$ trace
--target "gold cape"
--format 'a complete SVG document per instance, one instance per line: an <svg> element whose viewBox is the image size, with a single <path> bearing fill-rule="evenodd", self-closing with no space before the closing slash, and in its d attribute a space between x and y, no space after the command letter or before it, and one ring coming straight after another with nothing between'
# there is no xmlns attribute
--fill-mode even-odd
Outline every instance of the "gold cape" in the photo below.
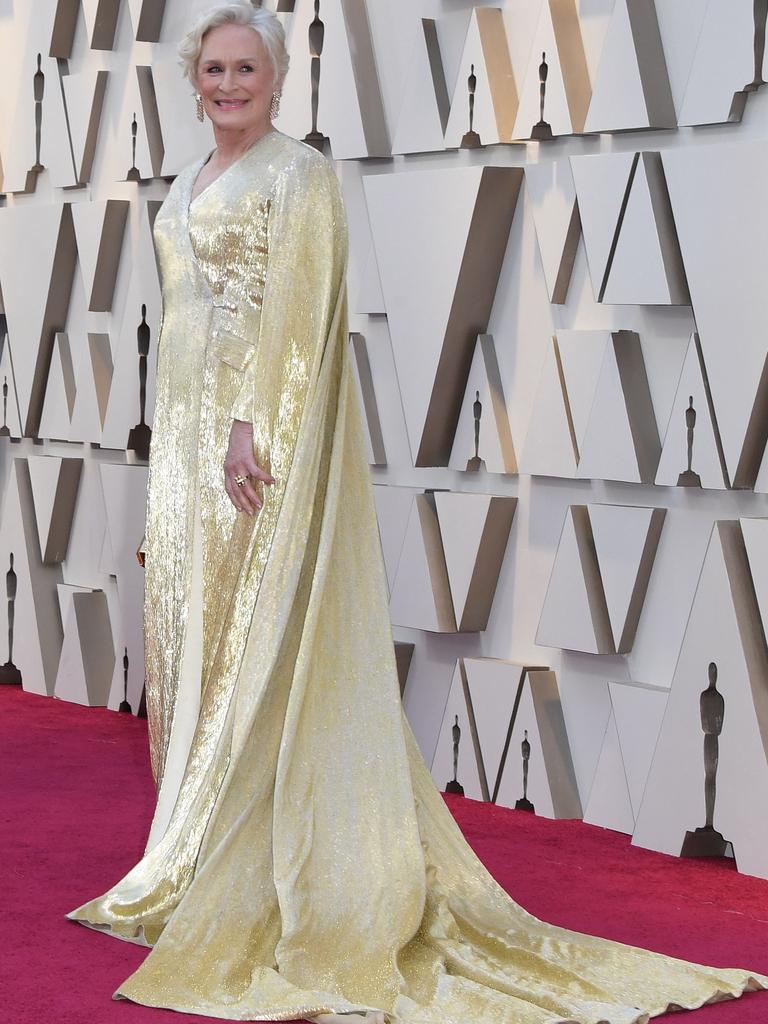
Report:
<svg viewBox="0 0 768 1024"><path fill-rule="evenodd" d="M234 1020L282 1020L379 1008L403 1024L550 1024L556 1022L634 1024L675 1004L687 1008L768 985L768 979L739 970L702 967L547 925L522 910L492 879L467 845L432 781L401 710L385 581L360 415L349 362L345 301L346 227L336 177L323 156L277 131L265 136L190 204L201 160L178 176L157 218L155 230L164 299L148 501L146 588L147 697L153 765L160 792L144 859L108 892L71 912L68 917L153 949L114 995L144 1004ZM277 477L256 520L234 511L223 489L222 465L232 418L252 420L257 459Z"/></svg>

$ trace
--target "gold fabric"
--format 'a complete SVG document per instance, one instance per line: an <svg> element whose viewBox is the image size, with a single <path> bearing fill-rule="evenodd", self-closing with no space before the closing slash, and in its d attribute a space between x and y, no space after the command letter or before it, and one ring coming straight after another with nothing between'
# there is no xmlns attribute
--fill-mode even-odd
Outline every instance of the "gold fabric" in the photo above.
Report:
<svg viewBox="0 0 768 1024"><path fill-rule="evenodd" d="M345 302L346 234L344 214L331 164L313 150L277 132L265 136L191 204L190 194L202 160L178 176L156 221L164 303L148 505L146 588L147 692L153 765L160 790L156 817L144 859L108 892L67 916L154 949L115 994L140 1003L234 1020L280 1020L381 1008L400 1024L542 1024L556 1022L630 1024L664 1012L670 1003L688 1007L768 985L768 979L737 970L701 967L547 925L531 917L503 892L469 849L433 784L402 713L372 492L348 351ZM234 511L222 487L222 466L232 417L253 421L258 460L278 479L256 520Z"/></svg>

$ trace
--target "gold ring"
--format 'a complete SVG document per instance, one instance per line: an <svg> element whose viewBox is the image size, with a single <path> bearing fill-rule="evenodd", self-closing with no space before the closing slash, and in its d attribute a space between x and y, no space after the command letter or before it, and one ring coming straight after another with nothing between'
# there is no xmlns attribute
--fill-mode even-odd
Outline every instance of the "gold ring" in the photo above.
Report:
<svg viewBox="0 0 768 1024"><path fill-rule="evenodd" d="M235 482L238 487L242 487L248 478L247 476L239 475L235 477Z"/></svg>

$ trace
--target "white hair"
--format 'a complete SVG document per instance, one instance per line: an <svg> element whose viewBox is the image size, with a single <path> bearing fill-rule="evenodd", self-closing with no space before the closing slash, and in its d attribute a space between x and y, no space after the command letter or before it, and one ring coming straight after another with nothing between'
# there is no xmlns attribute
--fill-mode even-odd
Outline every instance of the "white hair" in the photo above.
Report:
<svg viewBox="0 0 768 1024"><path fill-rule="evenodd" d="M254 6L251 0L226 0L199 16L180 43L178 51L186 77L194 84L204 38L209 31L222 25L233 24L251 28L259 34L274 68L274 80L277 88L282 84L289 67L289 57L285 42L285 33L281 22L273 12Z"/></svg>

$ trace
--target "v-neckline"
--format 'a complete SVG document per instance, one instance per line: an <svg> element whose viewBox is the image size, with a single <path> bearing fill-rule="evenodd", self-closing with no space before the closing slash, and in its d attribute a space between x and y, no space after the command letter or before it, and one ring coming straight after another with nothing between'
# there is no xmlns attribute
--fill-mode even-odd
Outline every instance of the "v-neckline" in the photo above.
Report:
<svg viewBox="0 0 768 1024"><path fill-rule="evenodd" d="M204 166L209 162L216 149L212 150L194 166L186 204L187 220L189 220L193 207L198 201L208 194L210 190L257 148L262 141L274 135L279 134L278 130L273 128L257 139L234 161L229 165L203 189L196 196L192 195L195 185Z"/></svg>

